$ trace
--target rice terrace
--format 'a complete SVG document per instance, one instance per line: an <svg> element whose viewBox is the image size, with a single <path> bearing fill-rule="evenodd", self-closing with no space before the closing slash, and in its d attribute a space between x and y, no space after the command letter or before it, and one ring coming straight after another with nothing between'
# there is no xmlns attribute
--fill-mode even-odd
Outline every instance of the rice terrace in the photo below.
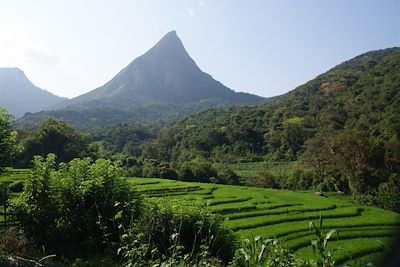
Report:
<svg viewBox="0 0 400 267"><path fill-rule="evenodd" d="M322 215L324 230L337 229L339 234L329 244L330 248L342 248L333 256L337 264L347 264L357 266L363 263L370 263L379 262L385 249L389 247L399 235L400 214L372 207L362 207L356 204L347 197L339 193L327 193L323 196L315 195L313 191L295 192L251 187L182 182L155 178L128 178L128 180L139 193L147 198L183 199L187 201L206 204L212 211L225 217L229 228L233 229L242 238L253 238L258 235L267 238L278 238L284 241L285 245L303 258L313 259L313 253L311 243L315 236L309 225L309 221L317 221ZM0 182L9 184L24 180L30 171L23 170L10 170L0 178Z"/></svg>

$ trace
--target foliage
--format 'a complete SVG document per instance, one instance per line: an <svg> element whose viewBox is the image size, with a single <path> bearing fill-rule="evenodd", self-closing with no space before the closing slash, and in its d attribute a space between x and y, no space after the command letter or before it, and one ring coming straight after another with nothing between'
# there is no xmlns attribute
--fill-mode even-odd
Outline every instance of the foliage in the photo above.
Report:
<svg viewBox="0 0 400 267"><path fill-rule="evenodd" d="M212 166L212 164L204 158L202 157L197 157L189 161L184 162L179 168L179 179L185 181L208 182L211 177L213 177L217 176L216 172Z"/></svg>
<svg viewBox="0 0 400 267"><path fill-rule="evenodd" d="M167 102L162 103L158 102L142 104L142 103L129 104L126 108L120 108L120 103L115 104L114 108L108 107L82 106L74 108L65 108L56 110L44 111L33 113L27 113L16 121L16 127L27 130L32 130L39 124L49 118L57 120L62 120L73 125L78 129L84 131L89 131L104 127L109 127L118 124L130 123L135 124L139 123L144 124L153 123L163 125L168 124L203 110L222 107L230 105L229 103L218 98L214 98L186 104L175 104Z"/></svg>
<svg viewBox="0 0 400 267"><path fill-rule="evenodd" d="M12 159L18 151L18 146L16 145L16 141L17 135L16 131L13 131L11 125L12 115L8 114L5 109L0 108L0 173L3 171L5 167L9 166Z"/></svg>
<svg viewBox="0 0 400 267"><path fill-rule="evenodd" d="M376 205L377 205L385 209L397 211L400 211L400 176L398 175L392 175L387 183L380 184L377 193L375 197Z"/></svg>
<svg viewBox="0 0 400 267"><path fill-rule="evenodd" d="M142 155L142 150L140 146L147 141L155 138L157 131L159 131L160 126L154 125L150 125L135 123L126 123L93 130L90 132L94 142L102 142L106 150L111 152L111 154L122 153L126 155L136 157Z"/></svg>
<svg viewBox="0 0 400 267"><path fill-rule="evenodd" d="M210 178L210 182L220 184L238 185L241 183L240 178L228 165L224 164L214 164L213 167L216 171L216 177L214 177Z"/></svg>
<svg viewBox="0 0 400 267"><path fill-rule="evenodd" d="M398 135L400 125L398 119L399 94L397 89L399 85L398 73L396 67L399 61L400 53L399 48L394 48L367 53L335 67L326 73L267 104L250 107L236 107L205 111L176 123L169 127L169 133L159 137L155 144L166 144L159 149L167 149L165 155L169 155L168 160L179 160L181 154L188 150L194 150L216 161L229 160L250 159L256 155L272 160L296 160L304 151L304 142L317 135L325 136L329 132L340 132L344 129L363 124L367 126L365 130L376 139L392 137Z"/></svg>
<svg viewBox="0 0 400 267"><path fill-rule="evenodd" d="M236 250L234 259L235 265L240 266L248 267L253 266L262 266L264 262L266 257L267 247L274 239L268 239L264 241L261 236L257 236L252 239L245 239L243 242L245 246L237 250Z"/></svg>
<svg viewBox="0 0 400 267"><path fill-rule="evenodd" d="M266 171L261 171L258 176L249 178L248 177L245 181L246 185L251 186L259 187L272 188L276 188L278 187L277 180L270 172Z"/></svg>
<svg viewBox="0 0 400 267"><path fill-rule="evenodd" d="M140 208L140 204L130 186L124 179L120 178L121 170L118 165L107 160L99 159L93 164L89 158L81 160L76 158L67 164L60 164L56 171L55 156L51 154L45 159L39 156L34 157L34 166L27 180L24 192L14 201L13 206L17 219L23 227L28 237L33 239L37 244L45 246L48 250L52 250L67 254L73 249L75 253L79 253L80 248L86 247L84 251L96 251L104 249L103 241L107 241L109 245L119 239L118 225L129 222L117 222L115 216L121 212L126 213L126 218L134 219Z"/></svg>
<svg viewBox="0 0 400 267"><path fill-rule="evenodd" d="M243 242L242 247L235 251L234 266L253 267L262 266L275 267L304 266L312 266L312 263L310 262L301 261L292 251L286 248L282 242L277 239L264 239L260 236L257 236L251 239L245 239Z"/></svg>
<svg viewBox="0 0 400 267"><path fill-rule="evenodd" d="M327 234L323 233L323 220L321 215L318 223L312 222L309 223L309 228L314 230L317 239L310 242L312 246L314 254L318 253L317 261L317 265L323 267L332 267L335 265L335 261L333 259L334 254L337 249L329 250L327 246L329 241L333 235L338 233L337 230L331 230L326 233Z"/></svg>
<svg viewBox="0 0 400 267"><path fill-rule="evenodd" d="M52 153L57 156L57 162L68 162L74 158L86 156L88 150L89 136L86 134L77 133L72 126L64 122L51 119L49 119L39 124L37 130L21 141L24 150L17 160L17 165L25 167L28 166L34 155L46 156L47 154Z"/></svg>
<svg viewBox="0 0 400 267"><path fill-rule="evenodd" d="M371 204L397 211L400 210L398 204L400 200L399 194L400 186L398 179L400 172L399 166L400 158L398 154L395 150L400 146L400 142L396 139L384 140L377 140L361 129L354 128L351 130L345 130L338 134L325 137L322 143L322 137L315 138L309 145L303 159L309 162L313 167L321 186L331 190L338 190L351 193L359 200L363 200L364 204ZM366 203L367 196L371 199Z"/></svg>
<svg viewBox="0 0 400 267"><path fill-rule="evenodd" d="M185 201L170 200L170 201L164 199L160 201L152 200L147 201L143 214L137 223L122 238L123 246L119 249L127 264L131 264L131 266L140 266L141 263L157 259L177 259L191 261L197 263L201 262L205 257L204 253L227 262L232 259L236 244L236 238L232 232L223 225L223 220L218 216L212 213L204 207L191 203L189 204Z"/></svg>

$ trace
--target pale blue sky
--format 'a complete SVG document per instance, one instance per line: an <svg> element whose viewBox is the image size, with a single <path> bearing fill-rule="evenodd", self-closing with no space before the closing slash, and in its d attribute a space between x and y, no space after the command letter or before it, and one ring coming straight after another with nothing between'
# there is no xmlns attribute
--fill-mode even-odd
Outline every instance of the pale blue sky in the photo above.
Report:
<svg viewBox="0 0 400 267"><path fill-rule="evenodd" d="M13 0L0 0L0 67L13 66L21 68L36 85L62 96L72 97L91 90L105 83L135 58L148 50L167 32L175 30L189 53L201 69L234 90L254 93L266 97L284 93L324 72L339 63L367 51L400 45L400 13L399 0L241 0L145 0L141 1L117 0L70 0L66 1L44 0L27 1Z"/></svg>

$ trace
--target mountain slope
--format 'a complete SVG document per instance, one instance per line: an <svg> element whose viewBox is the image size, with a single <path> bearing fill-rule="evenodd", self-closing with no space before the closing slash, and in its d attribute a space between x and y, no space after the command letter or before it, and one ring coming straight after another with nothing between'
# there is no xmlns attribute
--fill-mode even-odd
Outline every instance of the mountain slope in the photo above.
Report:
<svg viewBox="0 0 400 267"><path fill-rule="evenodd" d="M0 107L6 108L10 113L17 117L21 116L26 112L36 112L55 104L65 99L52 94L49 92L37 87L31 83L22 70L15 68L0 68Z"/></svg>
<svg viewBox="0 0 400 267"><path fill-rule="evenodd" d="M174 30L166 34L156 45L143 55L137 58L126 67L119 72L115 77L104 85L88 93L65 102L62 106L77 104L81 104L87 107L117 107L120 109L128 109L134 106L156 102L160 103L169 102L175 104L183 104L194 103L203 100L215 98L219 98L224 101L231 104L240 103L249 103L263 101L262 97L244 93L237 93L215 80L209 75L201 71L194 61L189 55Z"/></svg>
<svg viewBox="0 0 400 267"><path fill-rule="evenodd" d="M128 122L163 123L168 123L206 109L222 107L237 104L250 104L268 100L258 96L246 93L238 93L228 88L200 69L186 51L176 32L172 31L168 33L153 47L143 55L137 58L121 71L111 80L104 85L83 95L62 102L52 106L48 110L33 114L29 114L18 121L17 126L24 128L32 128L45 118L50 117L66 121L75 125L79 130L86 130Z"/></svg>
<svg viewBox="0 0 400 267"><path fill-rule="evenodd" d="M215 161L237 160L241 159L254 160L270 159L279 160L296 160L304 151L307 140L318 137L323 140L342 132L355 130L368 134L373 142L400 142L400 48L391 48L363 54L339 65L272 102L262 105L250 107L235 107L205 111L185 119L171 126L168 133L162 136L149 146L158 146L152 151L157 151L161 155L169 155L168 160L178 160L189 155L201 155L214 158ZM157 157L157 155L146 155L150 157Z"/></svg>

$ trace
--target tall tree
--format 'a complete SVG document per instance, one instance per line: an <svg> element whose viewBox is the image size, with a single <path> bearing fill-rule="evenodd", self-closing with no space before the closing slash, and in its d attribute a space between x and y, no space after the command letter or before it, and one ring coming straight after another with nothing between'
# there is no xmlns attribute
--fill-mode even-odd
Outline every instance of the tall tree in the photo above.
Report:
<svg viewBox="0 0 400 267"><path fill-rule="evenodd" d="M0 172L9 164L12 158L16 154L18 147L16 144L16 139L17 135L16 131L13 131L11 125L11 121L13 117L4 109L0 108Z"/></svg>

